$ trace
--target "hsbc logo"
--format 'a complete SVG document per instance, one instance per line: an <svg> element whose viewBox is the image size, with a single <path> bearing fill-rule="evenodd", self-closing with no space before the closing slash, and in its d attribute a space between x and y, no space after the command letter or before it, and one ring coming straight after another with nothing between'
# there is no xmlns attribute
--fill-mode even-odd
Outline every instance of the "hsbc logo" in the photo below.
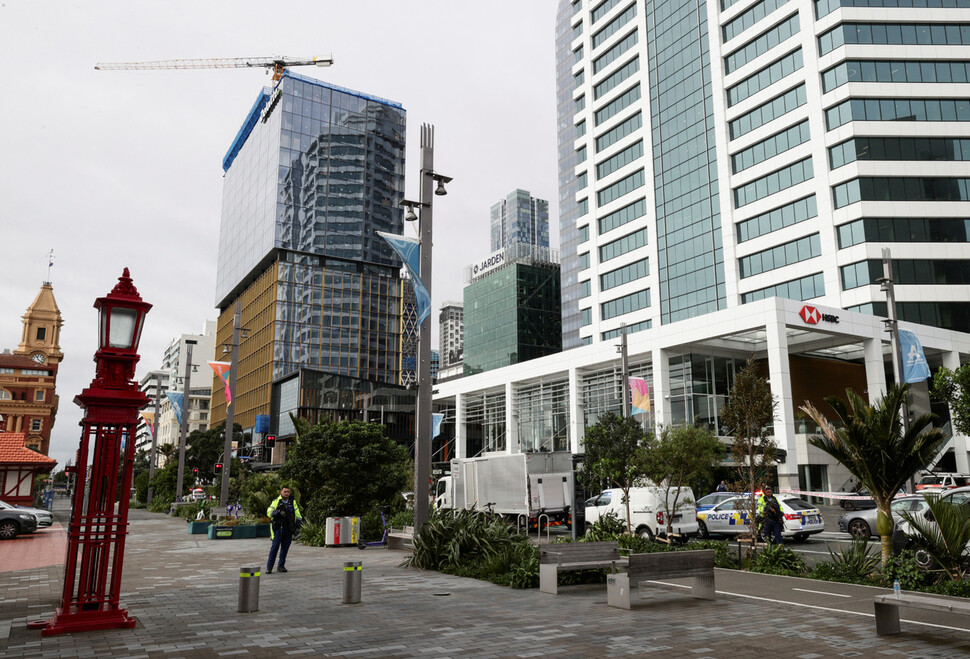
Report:
<svg viewBox="0 0 970 659"><path fill-rule="evenodd" d="M800 310L799 315L806 324L816 325L820 322L839 323L839 316L821 313L815 306L806 305Z"/></svg>

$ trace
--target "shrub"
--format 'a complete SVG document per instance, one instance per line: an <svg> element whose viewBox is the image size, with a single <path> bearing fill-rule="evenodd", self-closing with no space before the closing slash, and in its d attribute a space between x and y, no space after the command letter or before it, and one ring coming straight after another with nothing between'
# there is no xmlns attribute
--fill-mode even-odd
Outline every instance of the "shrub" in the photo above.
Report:
<svg viewBox="0 0 970 659"><path fill-rule="evenodd" d="M808 570L804 561L797 553L781 544L768 544L755 554L750 563L750 570L755 572L788 576L804 576L808 574Z"/></svg>
<svg viewBox="0 0 970 659"><path fill-rule="evenodd" d="M405 510L402 510L394 514L387 521L388 528L402 529L406 526L413 526L414 522L414 513L413 509L409 509Z"/></svg>
<svg viewBox="0 0 970 659"><path fill-rule="evenodd" d="M828 550L833 562L824 562L817 564L809 575L815 578L846 583L871 583L873 576L879 566L880 560L880 555L876 547L869 544L867 539L857 538L847 547L840 545L837 553L828 545Z"/></svg>
<svg viewBox="0 0 970 659"><path fill-rule="evenodd" d="M618 518L615 513L610 512L601 516L586 532L579 541L584 542L592 542L617 540L619 536L626 531L626 523Z"/></svg>
<svg viewBox="0 0 970 659"><path fill-rule="evenodd" d="M915 553L911 550L903 550L898 556L894 555L888 561L884 563L881 575L881 580L874 584L884 587L891 587L894 580L899 580L902 589L906 590L917 591L923 590L931 581L930 575L919 568L915 561Z"/></svg>

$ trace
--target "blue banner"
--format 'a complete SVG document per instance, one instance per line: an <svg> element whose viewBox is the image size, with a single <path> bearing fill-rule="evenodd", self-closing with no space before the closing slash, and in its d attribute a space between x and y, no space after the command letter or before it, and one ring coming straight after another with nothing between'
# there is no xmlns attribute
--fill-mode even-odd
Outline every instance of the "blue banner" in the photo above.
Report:
<svg viewBox="0 0 970 659"><path fill-rule="evenodd" d="M166 394L176 414L178 423L181 425L182 417L183 393L166 391Z"/></svg>
<svg viewBox="0 0 970 659"><path fill-rule="evenodd" d="M417 301L417 322L419 326L430 314L431 308L431 300L426 287L420 276L420 241L416 238L377 232L381 236L382 236L401 258L410 276Z"/></svg>
<svg viewBox="0 0 970 659"><path fill-rule="evenodd" d="M928 379L931 375L921 344L913 332L898 329L898 333L903 364L903 378L906 383L917 383Z"/></svg>
<svg viewBox="0 0 970 659"><path fill-rule="evenodd" d="M432 413L432 440L440 434L441 426L445 415L442 413Z"/></svg>

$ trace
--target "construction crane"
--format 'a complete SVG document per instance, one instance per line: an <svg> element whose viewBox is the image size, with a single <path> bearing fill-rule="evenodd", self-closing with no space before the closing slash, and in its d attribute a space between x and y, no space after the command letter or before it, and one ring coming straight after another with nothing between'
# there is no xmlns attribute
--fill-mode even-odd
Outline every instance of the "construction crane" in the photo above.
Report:
<svg viewBox="0 0 970 659"><path fill-rule="evenodd" d="M272 69L274 81L279 81L287 67L302 66L309 66L330 67L333 63L332 56L327 58L289 59L284 56L277 57L227 58L192 59L183 59L137 62L113 63L99 63L94 66L95 70L146 70L236 68L267 68L267 73Z"/></svg>

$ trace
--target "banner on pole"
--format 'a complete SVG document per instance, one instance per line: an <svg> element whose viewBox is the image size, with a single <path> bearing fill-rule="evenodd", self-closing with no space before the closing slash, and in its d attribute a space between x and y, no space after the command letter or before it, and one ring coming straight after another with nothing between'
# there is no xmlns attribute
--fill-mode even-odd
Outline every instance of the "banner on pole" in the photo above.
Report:
<svg viewBox="0 0 970 659"><path fill-rule="evenodd" d="M629 377L629 384L631 391L631 414L635 414L650 413L651 407L649 396L649 388L645 379L634 377Z"/></svg>
<svg viewBox="0 0 970 659"><path fill-rule="evenodd" d="M182 421L183 392L175 392L165 391L166 394L176 414L179 425L181 425Z"/></svg>
<svg viewBox="0 0 970 659"><path fill-rule="evenodd" d="M150 433L154 434L154 412L142 411L141 410L140 415L145 422L149 429Z"/></svg>
<svg viewBox="0 0 970 659"><path fill-rule="evenodd" d="M440 434L441 426L445 415L442 413L432 413L432 440Z"/></svg>
<svg viewBox="0 0 970 659"><path fill-rule="evenodd" d="M209 361L208 364L224 383L224 388L227 405L231 404L232 400L231 392L229 384L229 379L231 367L231 363L227 362L223 362Z"/></svg>
<svg viewBox="0 0 970 659"><path fill-rule="evenodd" d="M420 276L420 241L415 238L381 232L376 232L382 236L401 258L410 276L417 301L417 320L418 326L427 318L431 310L431 300L426 287Z"/></svg>
<svg viewBox="0 0 970 659"><path fill-rule="evenodd" d="M903 380L907 383L917 383L928 379L931 375L922 347L917 337L911 332L904 330L898 330L903 363Z"/></svg>

